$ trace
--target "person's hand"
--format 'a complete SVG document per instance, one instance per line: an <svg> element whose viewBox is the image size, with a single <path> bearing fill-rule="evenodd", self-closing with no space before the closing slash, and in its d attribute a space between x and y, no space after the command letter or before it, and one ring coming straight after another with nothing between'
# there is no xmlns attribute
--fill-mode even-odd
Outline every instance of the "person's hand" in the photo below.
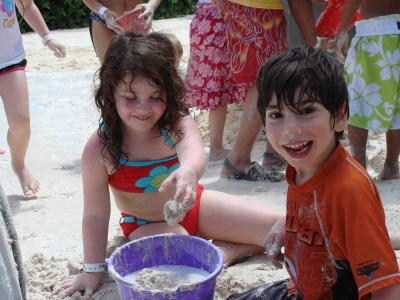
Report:
<svg viewBox="0 0 400 300"><path fill-rule="evenodd" d="M342 63L344 63L348 52L348 48L349 38L348 33L345 31L341 31L336 37L336 41L334 50L335 54L335 58L341 62Z"/></svg>
<svg viewBox="0 0 400 300"><path fill-rule="evenodd" d="M55 56L59 58L65 58L66 56L66 47L55 39L50 39L44 44L52 51L53 51Z"/></svg>
<svg viewBox="0 0 400 300"><path fill-rule="evenodd" d="M118 18L117 14L109 9L107 9L103 14L103 19L105 20L107 27L117 33L122 33L124 32L124 28L122 26L115 22L115 19Z"/></svg>
<svg viewBox="0 0 400 300"><path fill-rule="evenodd" d="M284 246L285 229L286 219L286 215L277 221L267 235L264 241L264 245L267 251L266 252L269 257L270 257L273 264L276 268L282 269L283 267L282 263L284 260L284 256L280 249Z"/></svg>
<svg viewBox="0 0 400 300"><path fill-rule="evenodd" d="M133 11L133 12L137 11L141 11L143 13L137 18L140 19L144 19L145 21L145 28L143 29L147 30L151 29L153 17L156 7L151 1L147 3L138 4Z"/></svg>
<svg viewBox="0 0 400 300"><path fill-rule="evenodd" d="M84 299L91 299L93 293L98 286L103 276L103 272L89 273L84 272L77 275L72 275L66 278L57 286L55 288L52 294L58 297L56 298L62 298L68 295L71 295L79 291L84 291Z"/></svg>
<svg viewBox="0 0 400 300"><path fill-rule="evenodd" d="M190 207L190 208L194 206L196 200L197 186L197 176L194 170L191 170L181 165L178 169L171 173L169 177L163 182L159 189L160 192L164 192L171 186L176 184L176 193L173 200L178 202L185 201Z"/></svg>

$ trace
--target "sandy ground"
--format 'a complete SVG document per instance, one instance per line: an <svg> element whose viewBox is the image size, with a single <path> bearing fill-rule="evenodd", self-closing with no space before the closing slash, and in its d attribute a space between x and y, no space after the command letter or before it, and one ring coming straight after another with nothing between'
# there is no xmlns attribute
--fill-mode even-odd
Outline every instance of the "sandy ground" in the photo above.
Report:
<svg viewBox="0 0 400 300"><path fill-rule="evenodd" d="M27 162L32 172L41 181L41 189L36 198L27 198L23 196L17 179L11 170L9 153L6 141L7 124L3 108L0 108L0 145L8 151L5 155L0 156L0 181L8 198L12 211L22 250L29 295L29 299L50 299L53 288L62 279L69 275L79 273L82 267L81 223L82 209L82 192L80 162L82 150L90 134L97 128L98 116L93 106L91 97L93 76L99 64L91 43L88 29L53 31L54 36L67 46L67 59L56 59L47 48L42 46L39 37L35 33L24 34L23 39L27 54L28 65L27 70L30 93L31 121L32 135L27 156ZM215 299L225 299L229 294L242 291L266 282L287 277L286 271L273 268L265 255L258 255L222 271L217 280ZM284 210L287 184L285 182L277 183L261 183L229 180L219 178L220 162L210 162L201 183L207 188L239 195L246 199ZM398 216L399 210L399 181L376 181L385 208L389 230L398 230L400 223ZM154 30L174 33L181 40L184 50L182 66L186 66L189 55L189 27L191 16L154 22ZM374 176L378 172L385 155L385 135L371 133L368 146L369 173ZM239 107L231 107L226 125L225 142L227 147L233 147L240 122L241 111ZM94 295L93 299L120 299L115 282L106 274L100 288ZM113 204L110 225L109 241L111 246L117 244L120 233L118 222L120 213ZM196 117L205 145L209 144L208 133L207 113L203 112ZM261 162L265 141L261 134L253 148L252 159ZM82 299L77 293L68 299ZM344 140L344 145L348 146L348 141Z"/></svg>

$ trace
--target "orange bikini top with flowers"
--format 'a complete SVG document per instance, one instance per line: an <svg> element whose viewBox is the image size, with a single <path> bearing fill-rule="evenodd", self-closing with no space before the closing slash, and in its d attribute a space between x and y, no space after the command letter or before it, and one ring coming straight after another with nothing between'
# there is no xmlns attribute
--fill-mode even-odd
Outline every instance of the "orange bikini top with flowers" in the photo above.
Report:
<svg viewBox="0 0 400 300"><path fill-rule="evenodd" d="M110 175L108 181L109 185L121 191L135 193L145 193L157 190L165 179L174 171L179 168L180 164L177 155L175 155L159 160L134 162L121 159L119 160L120 165L117 171ZM169 144L174 147L175 145L173 141L167 136L165 130L161 130L162 135Z"/></svg>

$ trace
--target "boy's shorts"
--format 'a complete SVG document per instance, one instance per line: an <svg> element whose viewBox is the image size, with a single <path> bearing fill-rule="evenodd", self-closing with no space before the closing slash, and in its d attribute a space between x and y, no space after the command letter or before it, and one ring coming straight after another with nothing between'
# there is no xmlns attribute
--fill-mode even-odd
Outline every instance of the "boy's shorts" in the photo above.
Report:
<svg viewBox="0 0 400 300"><path fill-rule="evenodd" d="M400 129L400 26L400 15L391 15L396 20L390 20L390 18L376 18L362 21L356 23L356 35L352 40L348 54L345 63L345 69L349 77L348 89L349 93L349 119L348 124L360 128L382 132L386 132L392 130Z"/></svg>
<svg viewBox="0 0 400 300"><path fill-rule="evenodd" d="M16 71L21 70L25 70L27 64L27 60L25 59L24 58L21 62L14 64L8 66L1 69L0 70L0 76L3 75Z"/></svg>
<svg viewBox="0 0 400 300"><path fill-rule="evenodd" d="M286 279L270 283L257 287L251 289L245 292L239 294L235 294L228 297L227 300L263 300L267 299L280 300L298 300L302 299L297 293L288 295L288 284L290 279Z"/></svg>
<svg viewBox="0 0 400 300"><path fill-rule="evenodd" d="M184 218L179 224L187 231L190 236L196 236L197 231L198 227L198 219L200 203L201 196L204 189L203 185L199 184L198 183L197 188L196 201L194 207L187 212ZM131 233L141 226L150 223L155 223L155 222L144 220L121 212L122 216L120 220L120 225L123 232L124 236L128 238Z"/></svg>
<svg viewBox="0 0 400 300"><path fill-rule="evenodd" d="M279 53L288 49L286 33L286 27L287 23L284 15L284 11L279 9L263 9L246 6L226 0L218 0L216 3L223 17L227 27L227 34L229 57L234 80L237 84L246 83L252 83L256 81L258 70L268 58L275 54Z"/></svg>

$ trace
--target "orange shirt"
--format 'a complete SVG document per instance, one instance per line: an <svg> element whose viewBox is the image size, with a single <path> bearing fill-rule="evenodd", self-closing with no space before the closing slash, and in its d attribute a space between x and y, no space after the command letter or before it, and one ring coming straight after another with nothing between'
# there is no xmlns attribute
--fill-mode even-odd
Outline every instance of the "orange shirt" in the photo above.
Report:
<svg viewBox="0 0 400 300"><path fill-rule="evenodd" d="M310 179L301 185L294 185L296 171L292 166L288 166L286 173L286 178L289 184L287 199L286 232L285 239L285 260L286 266L297 292L305 299L357 299L357 293L359 299L369 299L370 292L395 283L400 282L400 274L395 254L391 246L385 222L384 210L375 184L365 169L355 161L347 151L339 144L333 155L323 167Z"/></svg>

